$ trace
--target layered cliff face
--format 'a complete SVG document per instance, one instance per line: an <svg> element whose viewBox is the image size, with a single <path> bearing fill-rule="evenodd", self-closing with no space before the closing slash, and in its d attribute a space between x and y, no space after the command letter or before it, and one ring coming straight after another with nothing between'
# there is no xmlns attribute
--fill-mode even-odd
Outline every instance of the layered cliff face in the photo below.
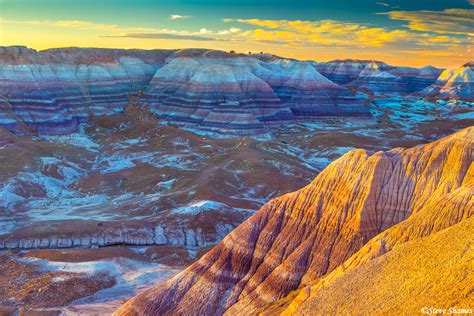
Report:
<svg viewBox="0 0 474 316"><path fill-rule="evenodd" d="M436 81L442 70L429 66L421 68L416 68L395 66L391 66L379 61L347 60L335 60L335 61L319 63L314 67L323 75L338 84L343 85L347 84L352 85L358 88L380 93L387 92L410 93L422 90Z"/></svg>
<svg viewBox="0 0 474 316"><path fill-rule="evenodd" d="M376 92L388 92L399 91L403 88L400 85L402 78L390 72L388 66L384 64L380 64L375 62L372 62L367 64L364 68L359 74L357 78L350 83L360 88L364 88Z"/></svg>
<svg viewBox="0 0 474 316"><path fill-rule="evenodd" d="M252 133L266 129L269 124L301 118L313 118L323 116L371 116L366 106L368 95L356 91L383 93L392 92L405 94L425 87L434 82L439 73L439 69L426 67L420 69L390 66L380 62L344 60L326 63L306 62L262 54L253 56L202 49L168 50L132 50L69 48L37 51L23 47L2 47L0 51L0 126L16 132L47 134L66 134L76 131L79 123L85 121L92 115L111 114L122 111L130 94L136 97L164 119L217 130L230 130Z"/></svg>
<svg viewBox="0 0 474 316"><path fill-rule="evenodd" d="M157 71L146 92L145 97L159 115L174 120L199 124L203 126L249 130L262 129L268 123L304 117L370 115L361 98L356 96L348 90L332 82L317 72L310 63L290 60L273 60L265 62L253 57L212 52L196 56L178 54L165 66Z"/></svg>
<svg viewBox="0 0 474 316"><path fill-rule="evenodd" d="M474 62L471 61L458 68L445 70L439 77L434 84L428 87L421 92L422 96L435 97L445 99L453 99L474 100Z"/></svg>
<svg viewBox="0 0 474 316"><path fill-rule="evenodd" d="M172 60L155 74L146 93L147 102L154 108L159 116L174 120L193 123L197 123L201 126L230 128L237 129L260 129L264 127L262 123L268 121L277 121L293 119L293 114L288 108L284 107L270 86L251 72L247 67L240 67L237 59L236 63L229 63L224 60L209 58L199 58L179 57Z"/></svg>
<svg viewBox="0 0 474 316"><path fill-rule="evenodd" d="M19 133L66 134L77 131L78 124L87 120L93 115L108 115L122 111L130 96L137 97L141 104L148 105L161 118L167 120L221 132L226 131L251 134L268 130L269 124L287 122L302 118L371 116L367 106L371 99L367 96L390 94L403 97L425 89L420 95L438 98L472 100L472 64L468 63L455 72L447 71L436 81L442 70L432 67L416 68L391 66L377 61L338 60L322 63L293 60L265 54L249 55L202 49L164 50L130 50L83 48L66 48L37 51L23 47L1 47L0 52L0 127Z"/></svg>
<svg viewBox="0 0 474 316"><path fill-rule="evenodd" d="M77 130L78 123L83 122L92 115L111 114L122 111L127 102L128 95L140 96L159 116L168 120L187 123L207 128L234 130L251 133L265 129L268 123L292 120L299 117L370 115L360 98L319 74L310 63L278 58L264 60L249 56L202 49L140 51L136 50L89 49L70 48L66 49L52 49L38 52L24 47L4 47L0 52L1 109L0 114L0 126L18 132L37 132L41 134L66 134Z"/></svg>
<svg viewBox="0 0 474 316"><path fill-rule="evenodd" d="M312 285L317 279L347 266L355 267L368 258L372 258L391 250L399 243L425 236L448 227L472 216L474 209L472 198L473 192L473 171L474 128L470 127L433 143L408 149L396 149L371 155L363 150L352 151L330 165L315 178L313 182L301 190L276 198L265 205L254 215L238 227L202 258L183 272L155 288L141 294L129 301L117 311L117 315L185 314L190 315L213 314L251 314L281 298L297 288Z"/></svg>
<svg viewBox="0 0 474 316"><path fill-rule="evenodd" d="M331 81L319 73L310 62L284 62L276 63L280 69L274 70L274 73L281 73L283 78L278 82L273 82L273 86L277 94L285 105L289 107L294 114L298 117L333 116L354 116L365 115L369 114L364 104L365 97L355 94Z"/></svg>
<svg viewBox="0 0 474 316"><path fill-rule="evenodd" d="M377 62L358 60L352 60L348 59L346 60L334 60L334 61L318 63L315 67L320 73L334 82L338 84L346 84L351 82L356 79L368 64L373 63L383 67L388 65L381 62Z"/></svg>
<svg viewBox="0 0 474 316"><path fill-rule="evenodd" d="M383 247L373 248L373 252L380 248L380 256L365 262L357 269L346 271L333 280L323 279L314 286L307 287L288 297L264 308L260 314L265 315L351 314L355 311L363 311L368 314L397 314L401 312L411 314L428 313L431 308L446 309L450 314L463 313L471 308L473 276L465 272L472 270L474 254L471 243L474 236L474 219L471 217L441 231L435 232L424 238L405 243L385 254ZM337 273L330 273L331 277Z"/></svg>
<svg viewBox="0 0 474 316"><path fill-rule="evenodd" d="M1 125L12 130L24 123L41 133L50 134L60 134L69 133L76 130L78 122L83 121L92 114L96 115L111 114L122 110L128 102L127 95L147 85L158 67L162 65L169 51L153 51L75 48L52 49L39 52L25 47L2 47L0 51L0 73Z"/></svg>
<svg viewBox="0 0 474 316"><path fill-rule="evenodd" d="M448 191L435 192L420 209L406 220L384 231L372 239L357 252L336 269L322 278L282 300L264 308L264 314L280 313L287 314L304 314L310 310L316 313L344 313L350 310L362 310L369 313L387 313L401 311L417 313L422 306L467 307L472 299L472 294L468 284L472 284L472 277L463 272L469 270L474 256L471 241L474 237L473 225L474 201L474 166L471 155L471 162L461 182L460 186ZM351 300L340 300L349 287L351 290Z"/></svg>

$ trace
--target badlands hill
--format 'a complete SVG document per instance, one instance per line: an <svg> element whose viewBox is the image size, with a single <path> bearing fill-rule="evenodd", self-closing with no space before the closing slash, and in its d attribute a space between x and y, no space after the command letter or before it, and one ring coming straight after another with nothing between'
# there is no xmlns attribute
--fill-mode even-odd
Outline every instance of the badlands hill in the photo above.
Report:
<svg viewBox="0 0 474 316"><path fill-rule="evenodd" d="M383 256L383 251L374 260L365 262L357 269L344 272L337 270L329 275L338 277L330 281L324 278L313 286L306 287L264 309L264 315L287 314L298 314L309 315L331 314L344 315L359 311L371 314L398 314L402 311L408 314L418 314L425 308L436 307L445 309L454 308L459 311L471 308L473 296L471 286L474 281L473 276L467 272L473 269L474 254L472 247L474 221L471 217L441 231L432 233L425 238L417 239L400 245ZM373 247L377 249L375 243L368 243Z"/></svg>
<svg viewBox="0 0 474 316"><path fill-rule="evenodd" d="M0 126L14 132L48 134L66 134L77 131L79 123L86 121L93 115L108 115L123 111L130 96L136 97L162 119L217 130L228 130L249 134L264 130L272 123L280 123L302 118L370 116L368 94L393 93L406 94L424 89L435 82L441 70L431 67L420 68L396 67L373 61L337 61L321 63L282 58L266 54L248 55L201 49L165 50L131 50L84 48L64 48L39 51L20 46L0 47Z"/></svg>
<svg viewBox="0 0 474 316"><path fill-rule="evenodd" d="M250 56L203 49L169 50L153 50L149 51L83 48L53 49L38 51L24 47L2 47L0 51L0 79L3 83L0 92L0 126L13 130L19 130L23 122L34 132L42 134L64 134L77 130L78 123L83 122L93 115L108 115L123 111L130 94L143 98L143 102L161 117L174 121L202 126L240 130L247 133L263 129L268 122L292 120L299 116L351 116L370 115L361 98L348 90L333 83L321 75L309 63L283 59L266 62ZM311 103L311 107L295 107L301 99Z"/></svg>
<svg viewBox="0 0 474 316"><path fill-rule="evenodd" d="M384 286L378 295L375 285L391 275L383 269L400 264L405 267L410 257L421 265L406 273L407 294L419 293L411 285L421 284L420 278L426 278L425 273L432 265L434 273L428 279L440 283L430 289L441 305L466 302L466 295L472 295L462 284L469 275L458 271L472 261L472 245L466 244L467 237L459 237L463 230L472 235L472 224L474 181L473 151L474 128L470 127L433 143L408 149L399 148L370 155L366 150L354 150L332 163L307 186L300 190L272 200L232 232L203 257L178 275L130 300L117 311L115 315L141 315L174 314L196 315L223 314L233 315L280 310L303 312L309 310L332 295L349 296L353 288L360 289L373 286L371 301L391 312L405 307L392 301L385 306L382 298L388 289ZM445 259L460 258L459 263L449 262L427 261L420 253L443 249L440 245L427 246L430 240L445 243L453 241L453 249L434 256ZM361 275L365 271L376 279L368 285ZM439 274L452 270L454 280L441 278ZM447 293L440 292L456 281L461 284ZM285 299L275 307L274 302L290 294L294 295ZM305 289L300 293L290 293L298 289ZM350 292L337 291L350 288ZM340 309L346 310L350 302ZM327 282L332 287L326 290Z"/></svg>
<svg viewBox="0 0 474 316"><path fill-rule="evenodd" d="M324 63L318 63L315 67L320 73L337 84L344 85L353 85L359 88L366 88L374 92L394 92L411 93L422 89L435 82L443 70L430 66L419 68L392 66L379 61L363 60L348 60L336 60Z"/></svg>
<svg viewBox="0 0 474 316"><path fill-rule="evenodd" d="M458 68L444 70L435 83L422 91L421 94L427 96L435 97L443 99L455 99L474 100L474 61L471 61Z"/></svg>
<svg viewBox="0 0 474 316"><path fill-rule="evenodd" d="M66 134L77 130L78 123L87 120L91 114L97 115L112 114L122 110L128 103L128 94L147 85L170 51L157 50L151 51L84 48L69 48L38 51L24 47L0 47L0 82L2 82L0 90L0 126L12 130L18 130L22 123L42 134Z"/></svg>

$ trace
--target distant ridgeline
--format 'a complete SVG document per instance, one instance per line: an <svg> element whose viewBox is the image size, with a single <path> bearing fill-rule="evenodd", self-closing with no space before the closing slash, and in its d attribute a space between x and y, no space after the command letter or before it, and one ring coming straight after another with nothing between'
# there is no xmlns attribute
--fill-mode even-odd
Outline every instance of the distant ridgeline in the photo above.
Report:
<svg viewBox="0 0 474 316"><path fill-rule="evenodd" d="M170 50L129 50L86 48L67 48L38 51L24 47L0 47L0 126L15 132L36 132L40 134L64 134L77 131L79 123L86 121L92 115L108 115L123 111L131 96L138 97L139 104L146 105L162 119L211 129L216 128L245 133L253 133L266 130L269 124L289 121L301 118L312 118L324 116L371 116L367 106L369 98L385 93L420 93L429 97L458 98L473 99L472 62L454 71L444 71L431 67L420 68L394 67L381 62L341 60L324 63L286 59L266 54L247 55L200 49Z"/></svg>

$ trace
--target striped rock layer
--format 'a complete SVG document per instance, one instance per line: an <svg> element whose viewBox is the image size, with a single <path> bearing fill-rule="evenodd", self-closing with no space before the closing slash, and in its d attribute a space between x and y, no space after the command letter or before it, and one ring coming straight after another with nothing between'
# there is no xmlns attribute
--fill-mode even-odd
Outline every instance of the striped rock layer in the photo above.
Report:
<svg viewBox="0 0 474 316"><path fill-rule="evenodd" d="M473 276L465 273L471 269L474 256L474 250L471 243L474 237L474 169L472 154L472 141L474 128L470 128L471 132L461 137L470 137L471 162L460 183L450 189L436 190L429 199L405 220L389 228L372 239L335 270L286 298L264 308L266 314L304 314L309 312L319 314L344 314L352 310L359 310L368 313L418 313L421 306L433 306L437 305L467 307L472 301L472 288ZM342 300L350 287L351 300ZM460 171L456 168L455 173Z"/></svg>
<svg viewBox="0 0 474 316"><path fill-rule="evenodd" d="M272 77L272 74L265 74L277 94L284 104L288 106L297 117L304 117L325 116L329 115L338 116L358 116L367 114L367 109L363 106L365 98L355 95L347 89L340 86L331 81L319 73L314 67L314 65L308 62L289 62L284 61L278 62L273 73L281 73L283 77L275 82Z"/></svg>
<svg viewBox="0 0 474 316"><path fill-rule="evenodd" d="M39 52L25 47L2 47L0 51L0 126L15 130L21 122L43 134L61 134L75 131L79 122L85 121L91 114L97 115L112 114L122 110L128 103L128 94L146 86L158 68L164 61L167 51L152 51L72 48L58 49L51 49Z"/></svg>
<svg viewBox="0 0 474 316"><path fill-rule="evenodd" d="M0 126L13 131L31 132L36 131L42 134L62 134L76 131L79 123L87 120L90 115L106 115L121 111L128 102L128 95L140 96L140 102L147 105L160 117L169 120L219 130L225 129L251 133L258 130L263 130L270 124L301 118L312 118L324 116L369 116L367 93L398 93L405 94L423 90L422 94L431 97L454 98L471 100L473 93L471 78L472 66L469 62L458 71L446 71L437 79L441 71L433 67L415 68L391 66L381 62L367 61L339 60L325 63L308 62L282 58L266 54L248 55L201 49L169 50L128 50L85 48L50 49L39 52L25 47L0 47Z"/></svg>
<svg viewBox="0 0 474 316"><path fill-rule="evenodd" d="M127 103L129 95L140 96L140 102L148 105L160 118L216 129L252 131L265 129L268 124L302 118L312 118L322 116L350 116L371 115L365 105L366 97L362 94L352 92L339 84L348 81L360 82L361 87L377 88L384 85L392 90L399 89L399 77L404 80L408 77L398 73L404 71L419 79L429 78L433 75L430 71L389 66L382 63L364 63L346 64L336 67L337 62L327 63L305 62L261 54L252 56L200 49L170 50L127 50L84 48L49 49L40 52L24 47L0 47L0 126L13 131L36 131L42 134L61 134L75 131L79 123L85 121L91 115L112 114L122 110ZM390 76L384 72L386 67L390 68Z"/></svg>
<svg viewBox="0 0 474 316"><path fill-rule="evenodd" d="M396 244L446 228L472 216L474 210L473 199L473 182L474 126L433 143L408 149L399 148L370 155L364 150L356 150L348 153L331 164L316 177L312 183L300 190L272 200L246 221L239 226L203 257L180 274L128 301L117 311L115 315L170 315L253 314L298 288L312 285L316 280L335 271L346 261L355 267L361 259L347 260L357 253L365 257L388 250ZM384 242L375 242L376 247L363 248L375 237Z"/></svg>
<svg viewBox="0 0 474 316"><path fill-rule="evenodd" d="M396 66L391 66L379 61L347 60L336 60L330 62L317 64L315 68L323 75L334 82L341 85L351 85L361 89L367 89L373 92L383 92L411 93L422 90L435 82L442 70L431 66L427 66L422 68L416 68Z"/></svg>
<svg viewBox="0 0 474 316"><path fill-rule="evenodd" d="M225 60L206 58L196 58L180 57L172 60L155 74L145 94L146 101L159 116L172 120L198 124L205 127L223 127L233 129L259 129L264 127L263 122L288 120L294 118L293 114L290 109L281 104L280 100L269 85L246 68L230 64Z"/></svg>
<svg viewBox="0 0 474 316"><path fill-rule="evenodd" d="M471 61L458 68L444 70L435 83L423 90L420 94L424 96L441 98L444 99L453 99L474 100L474 61Z"/></svg>
<svg viewBox="0 0 474 316"><path fill-rule="evenodd" d="M264 62L252 57L242 56L204 54L197 57L180 56L174 58L157 72L145 92L145 100L158 115L176 121L196 123L202 126L241 129L262 129L269 123L301 118L324 116L349 116L370 115L361 98L332 82L317 72L309 62L282 60Z"/></svg>
<svg viewBox="0 0 474 316"><path fill-rule="evenodd" d="M456 310L469 309L473 298L472 287L474 277L465 271L471 271L474 254L472 243L474 236L474 218L469 216L458 223L439 231L435 229L428 229L422 238L410 237L409 242L398 241L398 245L390 249L386 249L383 240L377 239L363 247L370 248L371 255L359 261L357 267L338 269L313 285L301 289L263 309L261 315L309 315L334 314L341 315L352 314L356 311L365 314L418 314L423 307L426 311L435 306L445 306L451 308L451 314ZM407 225L408 233L417 232L418 227ZM348 265L359 259L361 254L356 253L353 260L349 260Z"/></svg>

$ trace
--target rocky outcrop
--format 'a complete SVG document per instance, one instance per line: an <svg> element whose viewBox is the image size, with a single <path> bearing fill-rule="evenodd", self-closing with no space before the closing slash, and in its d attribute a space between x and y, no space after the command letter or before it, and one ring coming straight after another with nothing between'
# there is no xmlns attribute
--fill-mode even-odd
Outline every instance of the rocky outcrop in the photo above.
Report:
<svg viewBox="0 0 474 316"><path fill-rule="evenodd" d="M219 54L208 52L198 56L182 57L182 53L172 59L162 68L158 70L145 93L146 102L152 105L159 116L169 119L189 123L195 123L205 127L240 129L245 132L266 128L266 124L300 118L324 116L347 116L370 115L360 96L356 96L345 88L339 86L318 73L310 63L291 60L275 60L265 61L252 57L239 55L234 57L230 54Z"/></svg>
<svg viewBox="0 0 474 316"><path fill-rule="evenodd" d="M133 93L147 85L158 67L162 65L168 51L154 51L72 48L43 50L39 52L25 47L0 47L0 102L1 108L0 125L13 130L18 124L25 123L43 134L63 134L75 131L78 123L84 121L91 115L111 114L121 111L128 103L127 94Z"/></svg>
<svg viewBox="0 0 474 316"><path fill-rule="evenodd" d="M474 237L474 219L471 217L438 232L434 231L428 236L405 243L387 252L381 244L370 243L374 254L379 253L373 260L363 262L357 269L334 272L314 285L303 289L294 294L263 309L261 315L351 314L356 311L368 314L410 314L427 313L434 308L446 309L448 314L465 313L471 308L472 296L472 277L464 272L471 269L474 256L471 242Z"/></svg>
<svg viewBox="0 0 474 316"><path fill-rule="evenodd" d="M184 246L190 248L198 248L213 245L220 241L237 226L254 212L241 209L234 209L224 204L210 201L195 201L188 205L158 212L145 219L131 219L127 221L106 221L90 220L85 217L80 220L46 220L36 223L32 220L26 223L19 223L15 229L0 232L0 249L68 248L77 247L98 247L112 245L155 245Z"/></svg>
<svg viewBox="0 0 474 316"><path fill-rule="evenodd" d="M423 90L420 94L429 97L434 97L442 99L451 99L474 100L474 62L471 61L456 69L450 69L443 71L434 84Z"/></svg>
<svg viewBox="0 0 474 316"><path fill-rule="evenodd" d="M185 225L167 225L159 224L154 227L149 225L140 227L115 227L101 230L96 232L71 234L65 233L58 234L56 237L54 233L45 236L26 236L22 237L16 236L0 236L0 249L32 249L51 248L98 247L121 244L142 246L149 245L171 245L184 246L192 248L199 247L205 247L216 243L221 240L235 227L231 224L217 223L214 227L210 227L206 230L199 228L194 229Z"/></svg>
<svg viewBox="0 0 474 316"><path fill-rule="evenodd" d="M404 94L422 90L433 83L443 70L431 66L427 66L422 68L416 68L396 66L391 66L382 62L365 60L334 60L334 61L318 63L315 67L321 74L338 84L343 85L352 85L358 88L380 93L389 92L404 93Z"/></svg>
<svg viewBox="0 0 474 316"><path fill-rule="evenodd" d="M388 67L384 64L380 65L380 63L372 62L367 64L364 68L359 74L357 78L351 83L360 89L361 88L369 90L375 92L386 92L401 91L400 82L402 82L402 78L388 71Z"/></svg>
<svg viewBox="0 0 474 316"><path fill-rule="evenodd" d="M179 57L172 60L156 73L147 90L146 95L147 103L151 104L159 116L176 121L199 124L204 127L222 127L232 129L260 129L264 127L263 122L294 119L293 113L281 104L279 99L268 84L253 74L248 68L237 66L238 60L233 64L224 59Z"/></svg>
<svg viewBox="0 0 474 316"><path fill-rule="evenodd" d="M323 116L352 116L369 115L368 110L364 105L365 98L352 92L336 84L325 77L318 72L310 62L279 62L281 69L273 72L283 74L282 81L273 83L273 86L282 103L289 107L296 117L304 117L309 118Z"/></svg>
<svg viewBox="0 0 474 316"><path fill-rule="evenodd" d="M393 227L397 232L395 240L405 240L405 236L426 235L428 231L440 230L471 216L473 211L472 198L474 131L471 127L433 143L409 149L395 149L370 155L364 150L352 151L330 165L317 176L312 183L300 190L274 199L261 208L258 212L238 227L201 259L180 274L152 289L145 292L130 300L117 311L115 315L130 315L183 314L190 315L213 314L251 314L285 296L291 291L308 285L336 269L376 236ZM418 225L403 224L422 219L422 223Z"/></svg>
<svg viewBox="0 0 474 316"><path fill-rule="evenodd" d="M367 94L399 93L406 94L421 90L433 84L441 71L433 67L415 68L391 66L378 61L339 60L325 63L301 61L263 54L249 55L228 53L220 51L201 49L167 50L129 50L86 48L68 48L39 51L20 46L0 47L0 126L19 133L64 134L76 131L78 124L85 121L92 115L105 115L121 112L131 96L152 109L160 118L222 132L226 131L250 134L266 130L269 124L283 122L300 118L313 118L323 116L370 116ZM459 76L436 94L442 96L455 94L459 98L472 98L471 84L459 84Z"/></svg>
<svg viewBox="0 0 474 316"><path fill-rule="evenodd" d="M326 62L322 62L315 65L315 68L323 75L332 81L340 85L347 84L355 80L368 64L373 63L383 67L387 67L389 66L381 62L372 61L364 60L355 60L348 59L344 60L337 60Z"/></svg>
<svg viewBox="0 0 474 316"><path fill-rule="evenodd" d="M377 312L402 311L418 311L421 306L430 306L429 301L438 304L445 303L449 307L459 306L470 289L462 287L462 283L468 283L463 273L472 260L474 254L469 244L473 237L474 191L474 165L471 158L471 163L459 187L447 192L441 191L433 194L423 206L406 220L386 230L372 239L357 252L336 269L307 287L300 290L295 294L265 308L265 314L280 313L302 313L310 309L318 313L344 313L347 309L354 308L368 312L375 312L371 308L380 308ZM337 299L347 287L355 288L364 286L364 290L354 291L355 295L344 305ZM363 295L371 291L370 300L362 302L356 298L358 294ZM387 290L392 293L390 301L385 301ZM364 279L379 282L363 285ZM396 274L403 275L403 281L397 280ZM453 300L458 301L453 305L448 304ZM336 300L324 300L329 296ZM379 302L384 302L382 311ZM424 295L413 295L419 291ZM416 269L406 268L408 264ZM321 298L325 303L321 305Z"/></svg>
<svg viewBox="0 0 474 316"><path fill-rule="evenodd" d="M397 67L392 68L390 72L394 75L403 79L400 83L402 89L399 91L403 91L407 93L411 93L419 91L423 89L432 84L436 80L443 70L432 66L426 66L421 68L417 68L397 66Z"/></svg>

